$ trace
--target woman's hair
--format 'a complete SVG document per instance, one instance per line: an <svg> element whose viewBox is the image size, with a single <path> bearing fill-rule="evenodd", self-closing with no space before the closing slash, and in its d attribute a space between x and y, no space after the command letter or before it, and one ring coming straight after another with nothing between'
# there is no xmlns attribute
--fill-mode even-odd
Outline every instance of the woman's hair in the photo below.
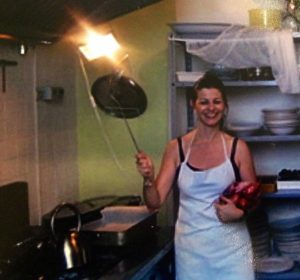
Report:
<svg viewBox="0 0 300 280"><path fill-rule="evenodd" d="M228 110L228 102L225 91L225 87L221 79L211 72L206 72L203 76L196 81L193 87L193 89L190 93L190 99L192 103L196 103L195 102L197 98L197 92L202 89L205 88L214 88L220 91L222 98L226 108L226 110L220 123L220 127L221 129L224 127Z"/></svg>
<svg viewBox="0 0 300 280"><path fill-rule="evenodd" d="M221 79L211 72L208 71L200 78L195 83L193 87L193 92L192 90L190 98L194 104L197 98L197 92L202 89L205 88L214 88L219 90L221 94L226 107L228 107L228 103L227 98L225 92L225 87Z"/></svg>

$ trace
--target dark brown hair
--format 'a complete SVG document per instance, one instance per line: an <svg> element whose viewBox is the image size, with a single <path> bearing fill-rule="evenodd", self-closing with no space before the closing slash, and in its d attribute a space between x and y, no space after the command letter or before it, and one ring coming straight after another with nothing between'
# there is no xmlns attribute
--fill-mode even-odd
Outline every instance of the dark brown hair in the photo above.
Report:
<svg viewBox="0 0 300 280"><path fill-rule="evenodd" d="M221 79L217 76L211 72L208 71L200 78L196 81L193 87L193 91L191 91L190 98L193 103L196 101L197 97L197 92L202 89L205 88L214 88L219 90L221 94L226 107L228 107L228 103L225 91L225 87Z"/></svg>

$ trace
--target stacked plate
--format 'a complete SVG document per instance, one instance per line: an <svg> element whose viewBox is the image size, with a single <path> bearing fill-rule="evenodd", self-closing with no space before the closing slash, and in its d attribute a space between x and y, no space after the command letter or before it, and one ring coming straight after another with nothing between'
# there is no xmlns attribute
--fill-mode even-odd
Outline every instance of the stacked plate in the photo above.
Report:
<svg viewBox="0 0 300 280"><path fill-rule="evenodd" d="M291 260L298 261L300 260L300 214L297 216L284 218L270 222L270 231L271 229L274 245L274 246L278 251L281 255L290 258Z"/></svg>
<svg viewBox="0 0 300 280"><path fill-rule="evenodd" d="M248 228L251 238L253 253L255 261L255 263L258 259L265 258L271 255L271 241L268 222L268 218L266 213L261 209L258 209L255 214L249 216L247 220L247 224Z"/></svg>
<svg viewBox="0 0 300 280"><path fill-rule="evenodd" d="M292 133L297 129L299 122L299 116L298 114L299 108L288 108L286 109L264 109L262 110L263 114L264 122L265 127L272 133L278 135L287 135Z"/></svg>
<svg viewBox="0 0 300 280"><path fill-rule="evenodd" d="M291 260L285 257L279 257L275 256L277 257L271 257L263 258L257 261L255 265L256 270L257 272L266 273L279 273L284 272L290 270L294 267L294 262ZM278 277L275 279L279 279ZM282 279L284 278L279 278Z"/></svg>

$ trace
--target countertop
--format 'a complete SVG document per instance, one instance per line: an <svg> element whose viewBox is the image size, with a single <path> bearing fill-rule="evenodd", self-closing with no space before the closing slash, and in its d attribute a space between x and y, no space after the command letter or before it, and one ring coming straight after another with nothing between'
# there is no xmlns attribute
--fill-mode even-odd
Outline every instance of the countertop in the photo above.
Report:
<svg viewBox="0 0 300 280"><path fill-rule="evenodd" d="M140 244L138 244L131 249L129 254L112 269L103 276L98 279L100 280L138 280L145 279L145 275L146 275L161 261L168 255L170 255L172 260L174 228L170 227L162 227L157 229L154 236L149 240L145 240Z"/></svg>

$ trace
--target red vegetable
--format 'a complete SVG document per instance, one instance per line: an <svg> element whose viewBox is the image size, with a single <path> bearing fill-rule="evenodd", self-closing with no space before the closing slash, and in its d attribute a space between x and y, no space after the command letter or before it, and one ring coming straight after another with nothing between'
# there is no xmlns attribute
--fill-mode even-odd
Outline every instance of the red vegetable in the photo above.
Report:
<svg viewBox="0 0 300 280"><path fill-rule="evenodd" d="M236 206L244 210L248 210L256 207L259 201L259 199L261 192L259 183L243 182L236 182L227 187L226 189L223 193L223 195L233 201Z"/></svg>
<svg viewBox="0 0 300 280"><path fill-rule="evenodd" d="M249 207L249 201L247 199L243 198L239 198L239 199L236 204L237 207L245 210L246 209Z"/></svg>
<svg viewBox="0 0 300 280"><path fill-rule="evenodd" d="M238 194L234 194L230 197L229 198L236 204L238 202L239 198L240 198Z"/></svg>

